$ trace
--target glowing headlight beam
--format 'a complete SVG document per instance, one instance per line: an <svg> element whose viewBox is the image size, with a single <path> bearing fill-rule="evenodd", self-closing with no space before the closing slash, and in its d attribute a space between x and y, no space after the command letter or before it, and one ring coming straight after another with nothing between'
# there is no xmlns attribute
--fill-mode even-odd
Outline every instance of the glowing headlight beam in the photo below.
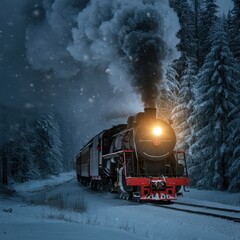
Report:
<svg viewBox="0 0 240 240"><path fill-rule="evenodd" d="M155 127L153 130L153 134L157 136L160 136L162 133L162 128L158 127Z"/></svg>

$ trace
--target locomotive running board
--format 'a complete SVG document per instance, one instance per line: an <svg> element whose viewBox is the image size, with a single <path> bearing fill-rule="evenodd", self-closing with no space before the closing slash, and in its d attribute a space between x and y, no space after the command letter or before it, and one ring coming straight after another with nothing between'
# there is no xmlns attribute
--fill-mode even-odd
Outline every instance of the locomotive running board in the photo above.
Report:
<svg viewBox="0 0 240 240"><path fill-rule="evenodd" d="M102 158L107 158L111 157L124 153L131 153L136 151L133 150L123 150L119 151L107 154L103 155L102 154Z"/></svg>

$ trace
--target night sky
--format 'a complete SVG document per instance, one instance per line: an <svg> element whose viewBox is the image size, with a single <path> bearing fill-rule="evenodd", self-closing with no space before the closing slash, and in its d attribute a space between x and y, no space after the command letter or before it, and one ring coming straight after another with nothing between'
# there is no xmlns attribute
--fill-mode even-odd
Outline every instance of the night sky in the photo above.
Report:
<svg viewBox="0 0 240 240"><path fill-rule="evenodd" d="M127 116L142 110L144 106L137 88L131 80L132 76L129 72L131 61L126 64L126 57L131 60L130 47L120 43L121 38L117 38L114 29L122 29L119 23L115 21L126 14L120 7L114 6L116 10L120 9L118 18L116 17L108 24L100 24L110 17L110 1L100 1L102 6L94 5L82 14L77 14L87 7L87 0L78 1L60 0L0 0L0 71L1 75L0 100L0 105L34 110L38 112L43 112L50 107L61 113L64 118L71 119L77 130L86 137L90 137L97 132L116 123L126 121ZM160 13L169 29L168 34L162 32L165 41L169 43L169 52L163 60L163 66L178 56L175 47L177 40L174 36L179 27L176 15L170 11L167 16ZM221 0L221 5L225 8L229 7L231 1ZM134 8L138 1L134 0L131 7ZM99 33L99 26L102 32ZM86 37L82 37L83 32Z"/></svg>
<svg viewBox="0 0 240 240"><path fill-rule="evenodd" d="M46 17L46 13L42 6L43 2L54 2L52 1L41 1L35 0L15 1L1 0L0 5L0 44L1 48L0 57L1 84L0 93L0 104L19 108L32 109L35 111L44 111L50 106L56 109L66 117L72 119L75 124L77 122L91 128L95 127L94 131L98 131L113 123L107 123L108 120L117 118L139 110L140 106L138 99L135 94L123 97L124 94L109 84L107 74L103 68L91 66L82 66L82 64L76 61L67 53L66 48L67 44L61 43L55 37L56 33L41 28ZM42 40L50 44L43 47L38 54L37 50L38 46ZM30 28L34 31L41 30L35 37L30 36L30 40L27 39L31 33ZM71 34L71 25L68 29L68 34ZM36 58L34 63L31 62L31 57ZM32 52L28 53L26 48L30 48ZM126 108L127 101L131 103ZM118 111L124 107L125 111ZM104 124L103 128L100 124Z"/></svg>

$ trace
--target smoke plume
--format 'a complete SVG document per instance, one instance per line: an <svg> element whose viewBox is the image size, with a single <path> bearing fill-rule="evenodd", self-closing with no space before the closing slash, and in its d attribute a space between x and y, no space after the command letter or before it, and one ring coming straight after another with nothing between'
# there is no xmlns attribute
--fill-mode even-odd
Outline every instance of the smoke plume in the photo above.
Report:
<svg viewBox="0 0 240 240"><path fill-rule="evenodd" d="M45 17L40 23L29 26L26 35L26 43L28 54L28 60L34 68L46 71L52 70L57 76L67 79L76 76L81 75L81 68L92 70L101 69L108 77L109 82L115 90L122 93L122 97L129 95L134 91L140 96L145 107L155 107L159 86L164 75L164 67L177 56L176 47L177 39L175 35L179 27L176 15L164 0L94 0L90 1L44 0L42 5L45 10ZM96 76L95 84L101 84Z"/></svg>

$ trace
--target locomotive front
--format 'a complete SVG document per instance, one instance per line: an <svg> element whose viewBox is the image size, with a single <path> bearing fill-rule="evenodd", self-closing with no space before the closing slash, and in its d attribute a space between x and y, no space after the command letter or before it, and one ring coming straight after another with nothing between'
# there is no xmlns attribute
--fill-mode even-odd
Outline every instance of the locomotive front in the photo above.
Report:
<svg viewBox="0 0 240 240"><path fill-rule="evenodd" d="M134 150L135 153L132 162L133 169L132 171L134 176L149 177L166 176L171 177L177 175L177 162L173 151L175 147L176 143L176 138L175 133L173 129L170 124L162 120L156 118L156 108L145 108L145 111L139 113L133 117L129 117L128 122L127 130L123 138L121 133L116 137L117 143L121 142L122 144L121 149L125 149Z"/></svg>
<svg viewBox="0 0 240 240"><path fill-rule="evenodd" d="M168 201L176 199L176 193L179 191L180 187L188 184L187 172L185 154L183 151L174 151L176 143L176 136L174 131L170 124L162 120L156 118L156 108L145 108L144 112L141 112L134 116L129 117L127 127L125 131L121 132L114 137L113 145L118 141L118 147L112 149L122 150L123 154L123 161L118 166L118 177L117 184L123 198L127 198L136 197L142 201Z"/></svg>
<svg viewBox="0 0 240 240"><path fill-rule="evenodd" d="M89 142L80 152L77 157L76 165L78 180L82 183L98 189L105 189L110 192L114 191L118 191L121 197L126 199L135 198L141 201L168 201L176 199L176 194L179 188L188 184L186 161L184 152L180 151L174 151L176 143L176 137L173 129L170 124L162 120L156 118L156 108L146 108L144 111L134 116L129 117L127 125L123 124L115 126L100 133L93 138Z"/></svg>
<svg viewBox="0 0 240 240"><path fill-rule="evenodd" d="M133 142L138 153L139 157L151 161L161 161L165 159L171 155L174 149L176 142L176 137L173 129L171 125L159 119L156 119L156 108L146 108L144 113L140 113L136 115L135 122L133 137Z"/></svg>

